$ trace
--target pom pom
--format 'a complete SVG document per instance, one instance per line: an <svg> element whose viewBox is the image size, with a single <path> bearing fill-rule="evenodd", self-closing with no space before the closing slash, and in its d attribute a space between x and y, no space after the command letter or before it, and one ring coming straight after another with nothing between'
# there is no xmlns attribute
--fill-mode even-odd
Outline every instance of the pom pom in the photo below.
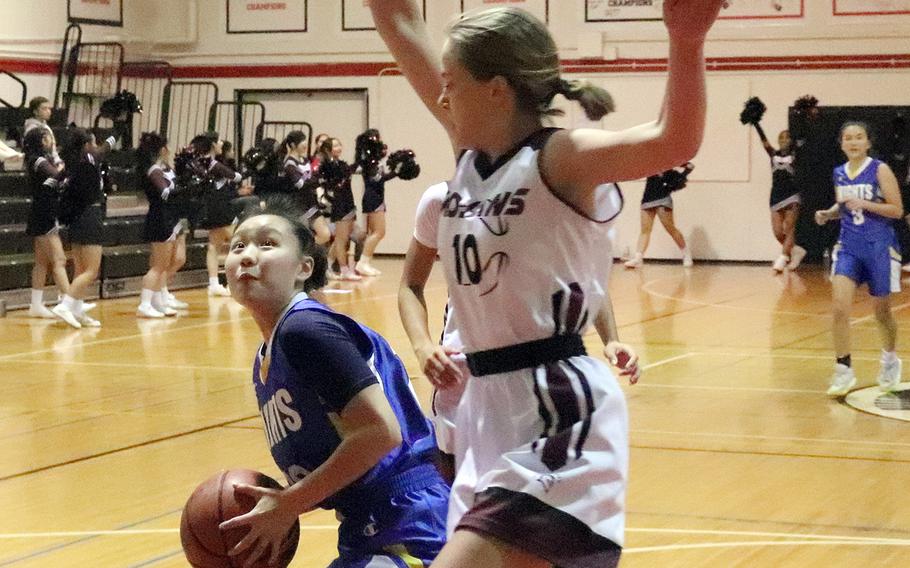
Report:
<svg viewBox="0 0 910 568"><path fill-rule="evenodd" d="M804 95L796 100L793 105L796 113L801 114L808 114L810 111L818 106L818 99L811 95Z"/></svg>
<svg viewBox="0 0 910 568"><path fill-rule="evenodd" d="M120 120L125 120L125 117L135 113L143 113L143 108L140 102L134 93L126 90L122 90L113 97L102 102L99 111L102 117L115 121Z"/></svg>
<svg viewBox="0 0 910 568"><path fill-rule="evenodd" d="M414 179L420 175L420 166L417 164L415 155L413 151L409 149L401 149L390 154L387 160L387 167L399 177L404 180L409 180Z"/></svg>
<svg viewBox="0 0 910 568"><path fill-rule="evenodd" d="M344 160L331 160L321 163L318 172L321 180L325 188L331 190L340 187L349 176L351 171L350 167Z"/></svg>
<svg viewBox="0 0 910 568"><path fill-rule="evenodd" d="M766 110L766 105L757 97L752 97L745 103L744 108L740 115L740 122L745 125L750 124L754 125L760 122Z"/></svg>

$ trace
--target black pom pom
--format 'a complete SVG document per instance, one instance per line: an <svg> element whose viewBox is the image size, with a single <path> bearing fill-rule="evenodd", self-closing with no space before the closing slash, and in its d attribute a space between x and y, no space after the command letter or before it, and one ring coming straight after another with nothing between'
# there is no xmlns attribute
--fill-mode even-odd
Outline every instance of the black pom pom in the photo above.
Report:
<svg viewBox="0 0 910 568"><path fill-rule="evenodd" d="M795 101L793 105L795 110L799 114L807 114L812 109L818 106L818 99L811 95L804 95Z"/></svg>
<svg viewBox="0 0 910 568"><path fill-rule="evenodd" d="M387 166L391 171L396 173L398 177L404 180L409 180L414 179L420 175L420 166L417 164L415 155L413 151L409 149L401 149L390 154L387 160Z"/></svg>
<svg viewBox="0 0 910 568"><path fill-rule="evenodd" d="M344 181L349 177L351 170L350 166L344 160L328 160L320 164L318 172L320 178L327 189L335 189L341 186Z"/></svg>
<svg viewBox="0 0 910 568"><path fill-rule="evenodd" d="M746 102L743 110L740 115L740 120L742 124L758 124L761 120L766 110L766 105L757 97L752 97Z"/></svg>

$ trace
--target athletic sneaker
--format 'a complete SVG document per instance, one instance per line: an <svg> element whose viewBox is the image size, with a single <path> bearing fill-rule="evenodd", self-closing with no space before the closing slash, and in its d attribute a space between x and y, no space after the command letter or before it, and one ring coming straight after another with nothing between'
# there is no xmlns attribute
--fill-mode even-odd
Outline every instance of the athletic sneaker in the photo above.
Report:
<svg viewBox="0 0 910 568"><path fill-rule="evenodd" d="M835 365L835 370L827 393L829 396L838 397L845 396L856 383L856 377L852 368L839 363Z"/></svg>
<svg viewBox="0 0 910 568"><path fill-rule="evenodd" d="M96 303L88 302L83 302L82 308L84 313L85 312L90 311L96 308L97 304Z"/></svg>
<svg viewBox="0 0 910 568"><path fill-rule="evenodd" d="M189 304L178 299L172 294L168 293L166 297L168 307L172 308L176 310L184 310L189 308Z"/></svg>
<svg viewBox="0 0 910 568"><path fill-rule="evenodd" d="M363 280L363 277L359 275L353 270L346 266L341 268L340 279L346 281L359 281Z"/></svg>
<svg viewBox="0 0 910 568"><path fill-rule="evenodd" d="M211 297L228 297L231 295L229 291L225 286L218 284L217 286L208 286L208 295Z"/></svg>
<svg viewBox="0 0 910 568"><path fill-rule="evenodd" d="M683 257L682 262L683 267L692 267L694 264L690 249L685 249L683 253Z"/></svg>
<svg viewBox="0 0 910 568"><path fill-rule="evenodd" d="M805 257L807 253L806 249L797 245L793 245L791 252L791 258L789 263L786 267L790 270L796 270L799 266Z"/></svg>
<svg viewBox="0 0 910 568"><path fill-rule="evenodd" d="M56 319L57 317L52 311L42 304L31 304L29 308L28 313L29 317L35 318L50 319Z"/></svg>
<svg viewBox="0 0 910 568"><path fill-rule="evenodd" d="M889 362L882 360L880 366L880 370L877 379L880 391L885 392L889 392L894 391L901 381L902 362L899 358L895 358Z"/></svg>
<svg viewBox="0 0 910 568"><path fill-rule="evenodd" d="M773 271L780 273L784 271L787 267L791 259L787 256L782 254L773 262L772 267Z"/></svg>
<svg viewBox="0 0 910 568"><path fill-rule="evenodd" d="M641 267L643 264L643 258L640 254L636 254L634 257L624 263L624 266L627 268L633 269Z"/></svg>
<svg viewBox="0 0 910 568"><path fill-rule="evenodd" d="M67 306L62 303L60 303L50 310L54 314L69 325L77 329L83 327L71 310Z"/></svg>
<svg viewBox="0 0 910 568"><path fill-rule="evenodd" d="M356 273L361 275L370 277L373 276L377 276L381 274L381 272L377 270L367 263L362 261L358 261L355 266Z"/></svg>
<svg viewBox="0 0 910 568"><path fill-rule="evenodd" d="M84 313L76 316L78 320L82 327L88 327L97 328L101 327L100 321L94 319Z"/></svg>
<svg viewBox="0 0 910 568"><path fill-rule="evenodd" d="M165 314L155 309L152 305L140 304L137 309L136 313L137 317L148 318L164 318Z"/></svg>

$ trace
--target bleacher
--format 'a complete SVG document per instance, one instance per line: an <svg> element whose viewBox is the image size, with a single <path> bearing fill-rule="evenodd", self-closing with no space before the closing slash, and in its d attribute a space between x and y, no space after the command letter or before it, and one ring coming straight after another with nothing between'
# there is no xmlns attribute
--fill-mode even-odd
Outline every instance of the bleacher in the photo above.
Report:
<svg viewBox="0 0 910 568"><path fill-rule="evenodd" d="M68 124L101 130L118 126L101 112L101 104L124 90L134 93L143 106L143 112L130 115L121 139L121 148L104 158L110 167L107 195L104 251L96 297L114 297L139 293L141 276L148 270L149 247L142 240L142 229L147 206L144 195L137 187L132 148L137 144L141 132L156 130L168 137L172 151L185 146L195 134L213 130L232 142L237 156L266 137L281 139L290 130L304 130L312 141L312 126L305 121L266 121L264 105L257 103L219 100L217 84L203 81L174 81L169 63L158 61L125 62L123 45L110 42L83 42L81 28L73 23L66 30L58 68L57 85L52 98L54 112L48 123L55 132L59 144L65 137ZM33 264L32 239L24 233L30 206L29 188L23 171L4 171L0 167L0 298L12 310L29 304L30 274ZM0 137L14 147L21 136L22 126L29 113L26 105L29 98L26 83L12 73L0 68L0 74L21 85L21 94L11 101L0 98ZM186 264L170 285L174 289L207 285L205 262L206 238L204 230L188 237ZM65 248L67 244L65 228L61 233ZM72 263L68 260L68 269L72 275Z"/></svg>

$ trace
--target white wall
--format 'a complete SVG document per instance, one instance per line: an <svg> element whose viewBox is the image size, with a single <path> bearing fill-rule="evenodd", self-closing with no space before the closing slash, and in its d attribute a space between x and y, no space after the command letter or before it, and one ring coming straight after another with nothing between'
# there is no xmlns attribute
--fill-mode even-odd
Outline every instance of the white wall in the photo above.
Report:
<svg viewBox="0 0 910 568"><path fill-rule="evenodd" d="M223 99L234 99L234 89L282 89L357 88L368 89L370 125L380 129L390 148L413 147L424 170L420 178L411 182L393 181L388 184L389 230L379 252L404 253L410 238L413 211L423 188L450 175L454 161L445 135L399 75L249 77L244 65L364 62L391 61L375 31L341 32L341 0L309 0L309 32L282 34L226 34L224 0L125 0L125 28L86 27L86 36L98 40L119 37L128 41L128 59L165 58L187 74L203 73L209 64L237 67L237 77L215 77ZM760 96L770 108L763 123L771 137L786 126L786 108L799 96L811 92L825 105L893 105L910 103L910 69L877 64L871 69L784 70L778 61L769 71L726 71L722 60L708 72L709 111L707 135L688 188L676 195L677 224L690 237L696 258L770 260L777 254L767 210L770 175L766 156L753 132L737 122L743 102L750 96ZM709 58L800 57L840 54L910 54L910 16L833 17L829 0L805 0L805 17L797 20L718 21L705 48ZM665 31L659 22L595 24L583 23L583 0L550 0L550 27L565 59L573 60L588 56L625 59L665 58ZM59 47L44 43L60 37L67 22L63 0L2 1L6 9L0 23L0 60L10 54L55 56ZM616 96L618 111L594 127L621 128L655 118L663 95L664 73L610 72L595 69L572 76L600 83ZM624 183L628 212L620 218L619 252L633 247L638 231L638 204L643 186L640 182ZM459 0L428 0L427 22L432 36L441 44L445 25L458 10ZM678 252L659 227L655 230L648 256L673 258ZM568 116L559 125L588 125L576 108L567 106ZM38 91L54 86L49 76L29 77Z"/></svg>

